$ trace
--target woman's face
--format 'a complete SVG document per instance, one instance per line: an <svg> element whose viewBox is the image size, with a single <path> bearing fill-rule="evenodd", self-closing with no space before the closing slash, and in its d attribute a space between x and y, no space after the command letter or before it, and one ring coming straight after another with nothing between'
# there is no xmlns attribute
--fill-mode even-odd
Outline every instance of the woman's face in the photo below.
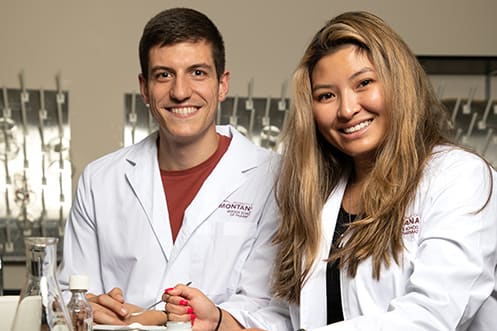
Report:
<svg viewBox="0 0 497 331"><path fill-rule="evenodd" d="M365 52L360 52L358 47L353 45L346 45L325 56L318 61L311 74L313 103L312 109L314 118L321 133L328 142L346 154L353 158L355 163L372 161L376 150L382 142L385 136L387 128L387 115L385 109L383 84L379 81L374 67Z"/></svg>

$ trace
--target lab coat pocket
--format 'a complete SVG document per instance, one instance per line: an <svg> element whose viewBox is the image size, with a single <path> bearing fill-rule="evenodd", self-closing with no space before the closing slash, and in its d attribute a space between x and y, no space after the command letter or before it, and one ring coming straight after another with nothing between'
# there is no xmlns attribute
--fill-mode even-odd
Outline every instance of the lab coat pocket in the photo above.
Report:
<svg viewBox="0 0 497 331"><path fill-rule="evenodd" d="M195 240L196 249L196 253L193 257L192 264L193 277L200 278L207 295L216 302L224 301L236 291L240 278L241 271L250 251L256 236L256 225L247 220L241 221L236 221L230 220L214 222L211 231L206 231L200 240Z"/></svg>

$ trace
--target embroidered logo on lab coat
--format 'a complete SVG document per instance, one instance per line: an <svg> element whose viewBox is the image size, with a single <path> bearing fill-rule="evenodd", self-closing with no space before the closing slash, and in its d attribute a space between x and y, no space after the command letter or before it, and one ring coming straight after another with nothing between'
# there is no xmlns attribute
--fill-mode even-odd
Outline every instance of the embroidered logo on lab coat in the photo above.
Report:
<svg viewBox="0 0 497 331"><path fill-rule="evenodd" d="M402 230L402 234L405 235L411 234L415 234L419 233L420 220L418 215L414 215L404 218L404 222Z"/></svg>
<svg viewBox="0 0 497 331"><path fill-rule="evenodd" d="M233 216L238 217L245 218L249 217L253 207L251 203L239 202L232 202L225 200L219 206L220 209L224 209L229 216Z"/></svg>

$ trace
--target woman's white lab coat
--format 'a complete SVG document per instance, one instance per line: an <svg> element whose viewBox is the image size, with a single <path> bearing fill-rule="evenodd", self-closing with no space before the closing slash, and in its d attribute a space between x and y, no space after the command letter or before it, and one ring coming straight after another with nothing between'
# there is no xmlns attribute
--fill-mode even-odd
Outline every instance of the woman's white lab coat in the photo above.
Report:
<svg viewBox="0 0 497 331"><path fill-rule="evenodd" d="M493 171L493 189L486 165L475 156L464 151L440 147L427 167L414 201L405 216L403 234L405 249L401 266L394 263L388 268L382 267L381 279L377 281L372 278L371 259L360 264L355 278L351 278L342 269L341 282L342 303L345 321L326 326L327 311L326 302L326 264L335 224L345 188L346 180L342 181L325 204L322 216L323 237L317 262L302 290L300 307L294 306L290 307L292 321L295 329L300 327L309 330L369 330L409 331L420 330L467 330L480 306L491 293L495 283L494 272L496 264L497 238L497 175ZM495 310L493 326L485 322L486 328L474 328L471 330L497 330L497 312ZM487 206L481 212L476 213L487 200L490 189L493 195Z"/></svg>
<svg viewBox="0 0 497 331"><path fill-rule="evenodd" d="M183 224L173 245L165 196L160 175L157 157L157 134L153 134L138 144L116 151L89 164L81 176L72 208L66 226L64 244L64 257L58 280L65 286L71 274L88 274L90 281L90 292L100 294L117 287L122 288L127 302L145 307L159 299L166 288L191 281L193 286L200 289L216 303L220 304L242 323L257 325L247 313L267 304L270 297L270 278L275 252L270 240L277 227L277 210L273 194L274 176L278 161L274 154L253 144L230 126L218 127L218 133L233 137L229 148L202 186L199 192L185 212ZM282 330L288 327L288 318L273 315L269 324Z"/></svg>

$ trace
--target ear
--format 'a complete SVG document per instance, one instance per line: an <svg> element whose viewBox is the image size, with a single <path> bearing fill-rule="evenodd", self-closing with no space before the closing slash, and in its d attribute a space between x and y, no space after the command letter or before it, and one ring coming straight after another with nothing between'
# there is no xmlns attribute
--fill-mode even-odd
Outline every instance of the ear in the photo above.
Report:
<svg viewBox="0 0 497 331"><path fill-rule="evenodd" d="M138 79L139 79L140 91L142 99L145 104L149 104L148 89L148 83L146 79L143 75L144 74L139 74Z"/></svg>
<svg viewBox="0 0 497 331"><path fill-rule="evenodd" d="M230 73L229 71L225 71L221 76L219 79L218 101L221 102L225 100L228 94L229 90Z"/></svg>

